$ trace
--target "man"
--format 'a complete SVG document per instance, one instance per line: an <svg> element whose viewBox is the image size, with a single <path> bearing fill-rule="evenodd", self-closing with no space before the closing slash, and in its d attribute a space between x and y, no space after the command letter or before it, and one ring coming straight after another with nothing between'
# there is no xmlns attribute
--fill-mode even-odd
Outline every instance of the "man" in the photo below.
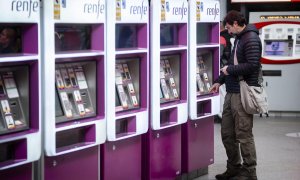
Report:
<svg viewBox="0 0 300 180"><path fill-rule="evenodd" d="M258 79L260 64L261 53L262 49L258 31L253 25L246 25L246 20L242 14L236 11L230 11L224 19L226 26L225 26L229 33L236 35L236 39L234 45L228 64L221 68L221 74L211 88L211 92L217 92L221 84L225 83L227 91L223 107L221 130L222 141L224 145L228 159L227 162L227 170L222 174L216 175L216 179L221 180L257 180L256 169L256 150L252 131L253 125L253 115L246 113L241 103L241 99L239 81L239 77L242 77L250 86L258 86ZM235 56L239 64L234 63L234 55ZM241 164L241 159L243 160L243 164Z"/></svg>

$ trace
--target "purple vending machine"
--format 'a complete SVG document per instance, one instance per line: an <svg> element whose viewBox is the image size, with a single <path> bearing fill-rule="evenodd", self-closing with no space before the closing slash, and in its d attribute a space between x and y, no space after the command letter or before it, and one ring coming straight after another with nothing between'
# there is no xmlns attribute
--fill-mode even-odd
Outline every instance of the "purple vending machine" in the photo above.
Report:
<svg viewBox="0 0 300 180"><path fill-rule="evenodd" d="M44 104L43 108L44 130L44 153L42 164L43 179L48 180L62 180L69 179L78 180L83 179L96 180L99 178L100 144L104 143L106 138L106 80L105 76L106 72L105 35L106 7L105 0L90 0L88 1L76 0L70 1L43 1L43 11L44 15L43 20L44 43L43 64L43 92Z"/></svg>
<svg viewBox="0 0 300 180"><path fill-rule="evenodd" d="M207 173L208 166L214 162L214 115L218 114L220 110L220 103L219 94L208 93L213 81L219 76L219 34L220 8L219 1L213 0L205 1L193 0L189 2L190 11L189 28L189 119L187 123L183 125L182 142L183 143L182 148L183 171L184 175L187 175L188 179L192 179Z"/></svg>
<svg viewBox="0 0 300 180"><path fill-rule="evenodd" d="M150 39L151 49L150 61L151 67L151 74L150 78L151 84L151 109L150 117L151 127L149 131L145 136L144 149L146 154L144 168L145 179L158 180L158 179L171 180L181 176L181 125L187 121L188 115L187 93L188 89L188 76L187 72L188 62L188 58L187 54L188 48L188 2L185 0L152 0L151 3L150 27L151 31Z"/></svg>
<svg viewBox="0 0 300 180"><path fill-rule="evenodd" d="M40 102L40 34L40 5L38 0L26 0L22 1L1 1L0 4L0 96L0 179L6 179L15 180L19 179L30 180L33 178L33 161L37 161L40 157L41 153Z"/></svg>
<svg viewBox="0 0 300 180"><path fill-rule="evenodd" d="M148 1L142 0L112 0L106 2L110 13L107 17L107 30L108 34L107 47L107 101L107 142L101 146L101 179L108 180L118 180L123 179L138 180L143 179L142 174L142 141L141 134L147 133L148 127L148 88L149 90L148 71L148 48L148 13Z"/></svg>

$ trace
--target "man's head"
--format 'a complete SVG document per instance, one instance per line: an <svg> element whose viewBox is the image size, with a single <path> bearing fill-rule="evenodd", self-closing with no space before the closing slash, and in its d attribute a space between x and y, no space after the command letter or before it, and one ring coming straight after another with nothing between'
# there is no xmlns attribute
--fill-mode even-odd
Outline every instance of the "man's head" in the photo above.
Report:
<svg viewBox="0 0 300 180"><path fill-rule="evenodd" d="M246 24L246 20L244 16L239 12L234 10L230 11L229 11L223 21L225 25L225 27L228 31L230 34L234 34L234 35L238 34L245 28Z"/></svg>
<svg viewBox="0 0 300 180"><path fill-rule="evenodd" d="M10 45L15 39L16 37L16 33L14 29L10 28L5 28L1 31L0 36L0 44L2 47L6 47Z"/></svg>

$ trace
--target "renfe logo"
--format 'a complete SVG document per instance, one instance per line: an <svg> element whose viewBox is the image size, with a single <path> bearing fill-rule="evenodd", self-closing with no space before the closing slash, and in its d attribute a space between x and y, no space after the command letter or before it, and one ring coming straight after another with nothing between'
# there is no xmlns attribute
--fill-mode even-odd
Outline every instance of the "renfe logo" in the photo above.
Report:
<svg viewBox="0 0 300 180"><path fill-rule="evenodd" d="M31 15L31 12L37 12L39 8L39 2L36 0L35 1L31 0L13 0L11 4L11 11L24 12L28 12L28 17L32 16Z"/></svg>
<svg viewBox="0 0 300 180"><path fill-rule="evenodd" d="M216 17L218 14L219 16L219 11L220 11L218 7L217 9L217 5L216 3L214 8L207 8L207 15L211 16L212 14L214 17L214 21Z"/></svg>
<svg viewBox="0 0 300 180"><path fill-rule="evenodd" d="M189 10L185 7L184 6L184 2L183 2L181 7L173 7L173 12L172 10L173 15L181 15L181 19L183 19L183 16L187 15L187 11Z"/></svg>
<svg viewBox="0 0 300 180"><path fill-rule="evenodd" d="M99 14L103 14L104 13L105 5L100 3L100 0L98 0L98 3L97 4L87 3L84 4L84 13L86 13L93 14L91 13L97 14L97 19L99 18Z"/></svg>
<svg viewBox="0 0 300 180"><path fill-rule="evenodd" d="M144 14L145 15L146 15L148 10L148 8L147 4L145 5L144 6L144 1L141 2L143 3L139 6L131 6L130 9L130 14L134 15L136 14L140 14L141 19L140 17L141 20ZM148 4L148 1L147 2Z"/></svg>

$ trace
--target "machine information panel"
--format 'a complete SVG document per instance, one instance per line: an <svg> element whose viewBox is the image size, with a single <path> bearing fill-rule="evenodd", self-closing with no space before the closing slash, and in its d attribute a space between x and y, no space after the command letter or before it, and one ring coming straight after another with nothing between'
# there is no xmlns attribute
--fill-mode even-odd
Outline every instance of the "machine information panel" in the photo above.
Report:
<svg viewBox="0 0 300 180"><path fill-rule="evenodd" d="M55 73L57 93L56 112L57 122L63 122L71 120L94 116L96 115L91 99L91 95L89 91L89 86L88 86L83 67L83 65L79 63L74 63L70 64L66 63L64 64L58 64L56 68Z"/></svg>
<svg viewBox="0 0 300 180"><path fill-rule="evenodd" d="M1 72L0 75L0 107L1 105L0 112L1 110L0 119L0 135L2 134L23 130L28 128L28 120L25 118L21 104L20 95L18 91L19 91L14 77L14 73L11 71L7 71L9 72Z"/></svg>
<svg viewBox="0 0 300 180"><path fill-rule="evenodd" d="M160 102L162 103L179 100L179 93L177 84L175 78L175 76L177 76L178 71L174 69L179 69L177 68L172 68L171 64L175 61L173 56L162 56L160 60L160 89L161 87L160 96Z"/></svg>
<svg viewBox="0 0 300 180"><path fill-rule="evenodd" d="M208 74L208 70L206 65L205 63L202 55L199 55L197 59L197 65L196 69L197 75L196 74L197 86L197 95L201 95L209 93L209 90L211 86L211 74Z"/></svg>
<svg viewBox="0 0 300 180"><path fill-rule="evenodd" d="M135 77L136 76L132 76L127 63L123 62L125 63L116 63L116 69L115 71L116 73L115 77L117 94L116 92L116 111L129 110L127 109L139 108L139 101L136 92L133 82L135 80L131 79Z"/></svg>

